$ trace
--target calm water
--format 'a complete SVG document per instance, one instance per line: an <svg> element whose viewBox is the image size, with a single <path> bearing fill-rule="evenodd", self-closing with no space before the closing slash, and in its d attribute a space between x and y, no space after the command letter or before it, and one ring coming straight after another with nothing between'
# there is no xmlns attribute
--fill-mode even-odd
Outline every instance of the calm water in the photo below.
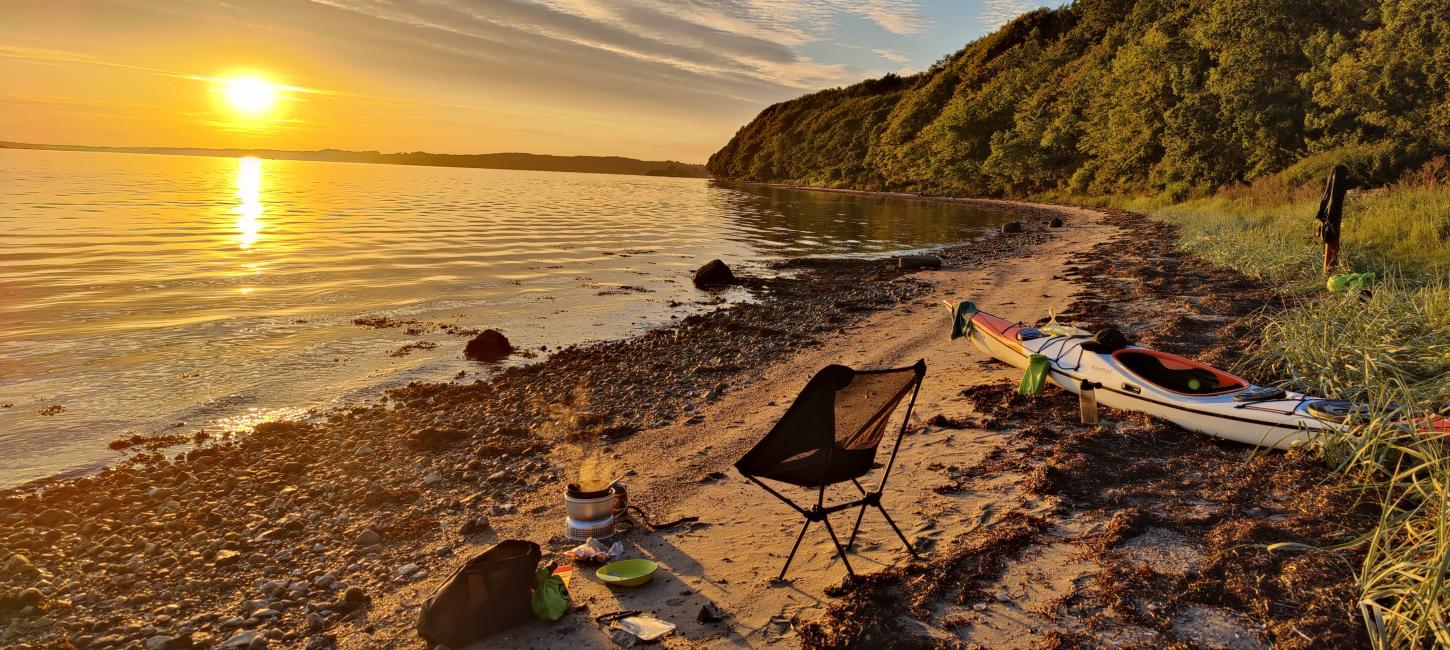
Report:
<svg viewBox="0 0 1450 650"><path fill-rule="evenodd" d="M462 370L470 381L489 369L461 358L463 339L441 332L359 328L354 318L379 316L502 330L520 347L556 346L629 335L714 306L688 282L691 270L714 256L747 269L781 257L826 254L879 254L968 238L1008 217L1000 213L950 204L765 189L726 189L689 179L211 158L0 150L0 404L0 486L93 466L117 457L105 444L128 432L151 433L234 427L270 414L363 399L383 388L413 380L447 381ZM414 341L439 344L398 356L389 354Z"/></svg>

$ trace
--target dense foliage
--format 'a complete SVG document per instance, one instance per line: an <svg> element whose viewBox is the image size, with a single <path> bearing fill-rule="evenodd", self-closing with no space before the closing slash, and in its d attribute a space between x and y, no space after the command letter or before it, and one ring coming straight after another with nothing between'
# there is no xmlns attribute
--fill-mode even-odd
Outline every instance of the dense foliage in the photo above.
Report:
<svg viewBox="0 0 1450 650"><path fill-rule="evenodd" d="M1355 178L1382 183L1450 148L1450 0L1078 0L1064 8L1030 12L913 77L891 75L842 88L826 90L768 107L708 161L711 173L725 179L966 195L1017 195L1048 192L1080 194L1164 192L1178 198L1277 174L1291 185L1318 178L1336 162L1349 163Z"/></svg>

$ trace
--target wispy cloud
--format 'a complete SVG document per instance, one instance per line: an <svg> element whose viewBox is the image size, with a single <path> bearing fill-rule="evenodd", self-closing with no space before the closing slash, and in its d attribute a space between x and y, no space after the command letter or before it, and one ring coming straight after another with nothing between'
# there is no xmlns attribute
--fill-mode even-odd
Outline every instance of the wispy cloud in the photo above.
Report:
<svg viewBox="0 0 1450 650"><path fill-rule="evenodd" d="M1020 15L1041 6L1040 3L1027 0L985 0L978 18L988 30L995 30Z"/></svg>
<svg viewBox="0 0 1450 650"><path fill-rule="evenodd" d="M925 29L926 23L920 13L920 4L911 0L870 0L859 2L845 2L835 3L838 10L859 14L869 19L893 34L906 35L919 33Z"/></svg>
<svg viewBox="0 0 1450 650"><path fill-rule="evenodd" d="M221 83L228 80L222 77L135 65L119 62L103 60L77 53L58 50L7 46L0 46L0 58L8 58L33 63L85 65L124 69L181 79L211 83ZM279 89L298 93L319 94L342 94L337 92L323 89L283 84L271 84Z"/></svg>
<svg viewBox="0 0 1450 650"><path fill-rule="evenodd" d="M874 49L871 51L883 59L895 63L902 64L910 62L910 57L893 50L884 49Z"/></svg>

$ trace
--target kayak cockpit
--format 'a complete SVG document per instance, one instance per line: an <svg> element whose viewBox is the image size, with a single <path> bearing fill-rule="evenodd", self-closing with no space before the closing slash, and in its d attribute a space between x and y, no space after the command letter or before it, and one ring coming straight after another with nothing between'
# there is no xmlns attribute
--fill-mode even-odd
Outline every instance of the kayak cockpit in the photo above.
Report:
<svg viewBox="0 0 1450 650"><path fill-rule="evenodd" d="M1222 394L1240 390L1249 385L1245 380L1203 364L1172 354L1141 348L1126 348L1115 351L1112 355L1115 361L1132 374L1152 385L1174 393L1201 396Z"/></svg>

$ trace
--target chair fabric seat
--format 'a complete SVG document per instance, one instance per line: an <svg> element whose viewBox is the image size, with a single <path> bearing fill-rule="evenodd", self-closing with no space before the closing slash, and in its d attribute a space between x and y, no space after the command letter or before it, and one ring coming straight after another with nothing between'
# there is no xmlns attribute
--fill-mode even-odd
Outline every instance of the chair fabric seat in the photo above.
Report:
<svg viewBox="0 0 1450 650"><path fill-rule="evenodd" d="M768 470L755 476L807 488L812 488L846 482L867 475L875 463L876 447L867 450L817 449L803 452L780 462Z"/></svg>

